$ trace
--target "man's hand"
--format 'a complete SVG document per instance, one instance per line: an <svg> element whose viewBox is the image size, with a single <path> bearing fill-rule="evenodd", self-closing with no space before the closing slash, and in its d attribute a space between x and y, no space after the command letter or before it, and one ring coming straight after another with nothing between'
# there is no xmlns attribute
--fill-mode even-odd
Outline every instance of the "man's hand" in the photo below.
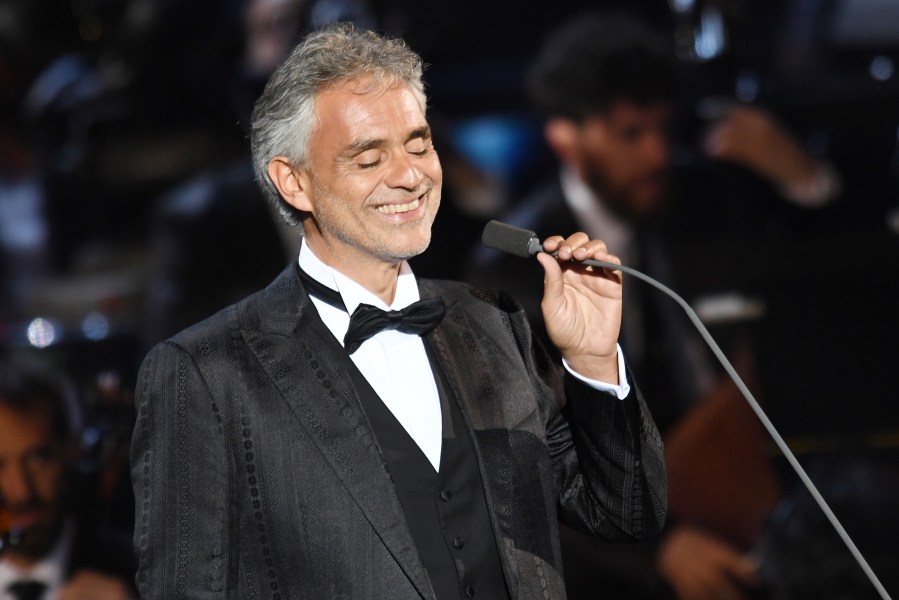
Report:
<svg viewBox="0 0 899 600"><path fill-rule="evenodd" d="M77 571L74 575L63 587L57 596L58 600L133 600L134 597L125 582L118 578L95 571L85 569Z"/></svg>
<svg viewBox="0 0 899 600"><path fill-rule="evenodd" d="M544 270L544 295L541 306L548 334L572 369L584 377L618 385L617 344L621 321L622 273L616 270L588 267L578 263L589 258L620 265L620 259L609 254L603 241L589 239L585 233L579 232L566 239L559 236L549 237L543 244L545 252L536 255ZM545 253L558 252L557 259Z"/></svg>
<svg viewBox="0 0 899 600"><path fill-rule="evenodd" d="M817 163L769 114L759 109L746 106L738 106L733 108L721 119L713 125L704 142L704 151L712 158L741 164L772 182L783 190L802 189L813 184L818 171Z"/></svg>
<svg viewBox="0 0 899 600"><path fill-rule="evenodd" d="M718 538L688 526L682 526L672 531L663 542L658 555L658 567L663 576L673 588L679 600L741 600L747 597L746 590L757 586L756 565L738 550Z"/></svg>

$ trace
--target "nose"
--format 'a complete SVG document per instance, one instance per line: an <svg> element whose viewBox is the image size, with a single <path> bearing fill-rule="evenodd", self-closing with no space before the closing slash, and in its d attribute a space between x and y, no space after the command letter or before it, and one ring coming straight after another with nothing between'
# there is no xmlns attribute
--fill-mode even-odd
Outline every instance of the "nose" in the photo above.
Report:
<svg viewBox="0 0 899 600"><path fill-rule="evenodd" d="M424 178L423 173L415 163L414 157L403 151L391 161L390 168L385 178L385 184L392 188L399 188L412 191L419 188Z"/></svg>
<svg viewBox="0 0 899 600"><path fill-rule="evenodd" d="M649 158L651 163L654 168L663 168L668 165L670 151L669 142L667 136L664 132L653 132L653 134L647 136L644 147L646 154Z"/></svg>
<svg viewBox="0 0 899 600"><path fill-rule="evenodd" d="M3 501L10 507L27 503L32 497L34 488L31 477L24 465L13 463L4 466L0 479L0 494L2 494Z"/></svg>

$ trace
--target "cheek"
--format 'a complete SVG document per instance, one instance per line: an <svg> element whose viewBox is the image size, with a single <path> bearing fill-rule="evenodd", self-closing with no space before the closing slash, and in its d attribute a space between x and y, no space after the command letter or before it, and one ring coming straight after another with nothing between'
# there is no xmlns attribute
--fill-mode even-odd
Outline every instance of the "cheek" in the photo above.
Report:
<svg viewBox="0 0 899 600"><path fill-rule="evenodd" d="M442 166L435 152L431 159L425 162L422 168L422 172L429 178L430 178L436 187L442 185Z"/></svg>
<svg viewBox="0 0 899 600"><path fill-rule="evenodd" d="M367 199L375 194L380 184L380 178L375 175L364 173L359 173L344 178L335 184L326 186L318 186L315 202L316 206L316 212L334 215L346 212L354 212L364 205Z"/></svg>
<svg viewBox="0 0 899 600"><path fill-rule="evenodd" d="M62 465L54 464L42 467L32 474L33 480L36 490L44 501L53 502L61 496L63 485L63 478L64 470Z"/></svg>
<svg viewBox="0 0 899 600"><path fill-rule="evenodd" d="M625 184L644 177L650 172L656 170L657 166L652 158L636 144L621 144L618 151L608 157L608 161L611 166L611 178L621 183Z"/></svg>
<svg viewBox="0 0 899 600"><path fill-rule="evenodd" d="M591 170L600 175L602 179L614 187L627 181L631 178L633 167L631 161L624 149L609 144L593 147L587 155Z"/></svg>
<svg viewBox="0 0 899 600"><path fill-rule="evenodd" d="M383 178L383 174L378 172L360 174L349 182L348 191L351 198L350 204L364 203L368 198L377 194L378 190L384 187Z"/></svg>

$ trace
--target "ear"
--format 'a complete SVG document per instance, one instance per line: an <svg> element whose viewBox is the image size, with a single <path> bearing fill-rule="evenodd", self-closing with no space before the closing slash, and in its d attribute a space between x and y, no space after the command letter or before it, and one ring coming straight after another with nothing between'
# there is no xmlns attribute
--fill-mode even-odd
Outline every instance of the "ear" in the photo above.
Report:
<svg viewBox="0 0 899 600"><path fill-rule="evenodd" d="M568 166L577 168L580 162L577 142L579 126L571 119L559 117L553 117L547 121L544 127L544 135L547 142L554 153Z"/></svg>
<svg viewBox="0 0 899 600"><path fill-rule="evenodd" d="M313 208L309 192L311 188L311 181L306 171L296 167L286 158L282 156L276 156L269 161L267 169L268 175L280 195L288 204L301 211L311 213Z"/></svg>

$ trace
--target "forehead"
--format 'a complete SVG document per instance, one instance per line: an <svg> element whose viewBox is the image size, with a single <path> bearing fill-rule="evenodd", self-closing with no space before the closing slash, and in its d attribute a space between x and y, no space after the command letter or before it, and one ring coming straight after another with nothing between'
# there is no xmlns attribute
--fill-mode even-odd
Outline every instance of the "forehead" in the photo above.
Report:
<svg viewBox="0 0 899 600"><path fill-rule="evenodd" d="M365 139L391 140L395 138L403 139L412 131L427 125L424 109L416 95L406 83L384 85L365 79L351 81L327 88L317 93L315 100L315 113L318 123L313 139L319 146L334 147L352 144Z"/></svg>
<svg viewBox="0 0 899 600"><path fill-rule="evenodd" d="M53 441L52 415L49 410L41 406L35 406L21 409L0 403L0 451L10 451L36 445L40 445Z"/></svg>
<svg viewBox="0 0 899 600"><path fill-rule="evenodd" d="M672 109L670 105L662 102L646 104L640 104L627 100L620 100L615 102L605 111L588 119L590 121L620 126L641 125L653 125L665 123L671 116Z"/></svg>

